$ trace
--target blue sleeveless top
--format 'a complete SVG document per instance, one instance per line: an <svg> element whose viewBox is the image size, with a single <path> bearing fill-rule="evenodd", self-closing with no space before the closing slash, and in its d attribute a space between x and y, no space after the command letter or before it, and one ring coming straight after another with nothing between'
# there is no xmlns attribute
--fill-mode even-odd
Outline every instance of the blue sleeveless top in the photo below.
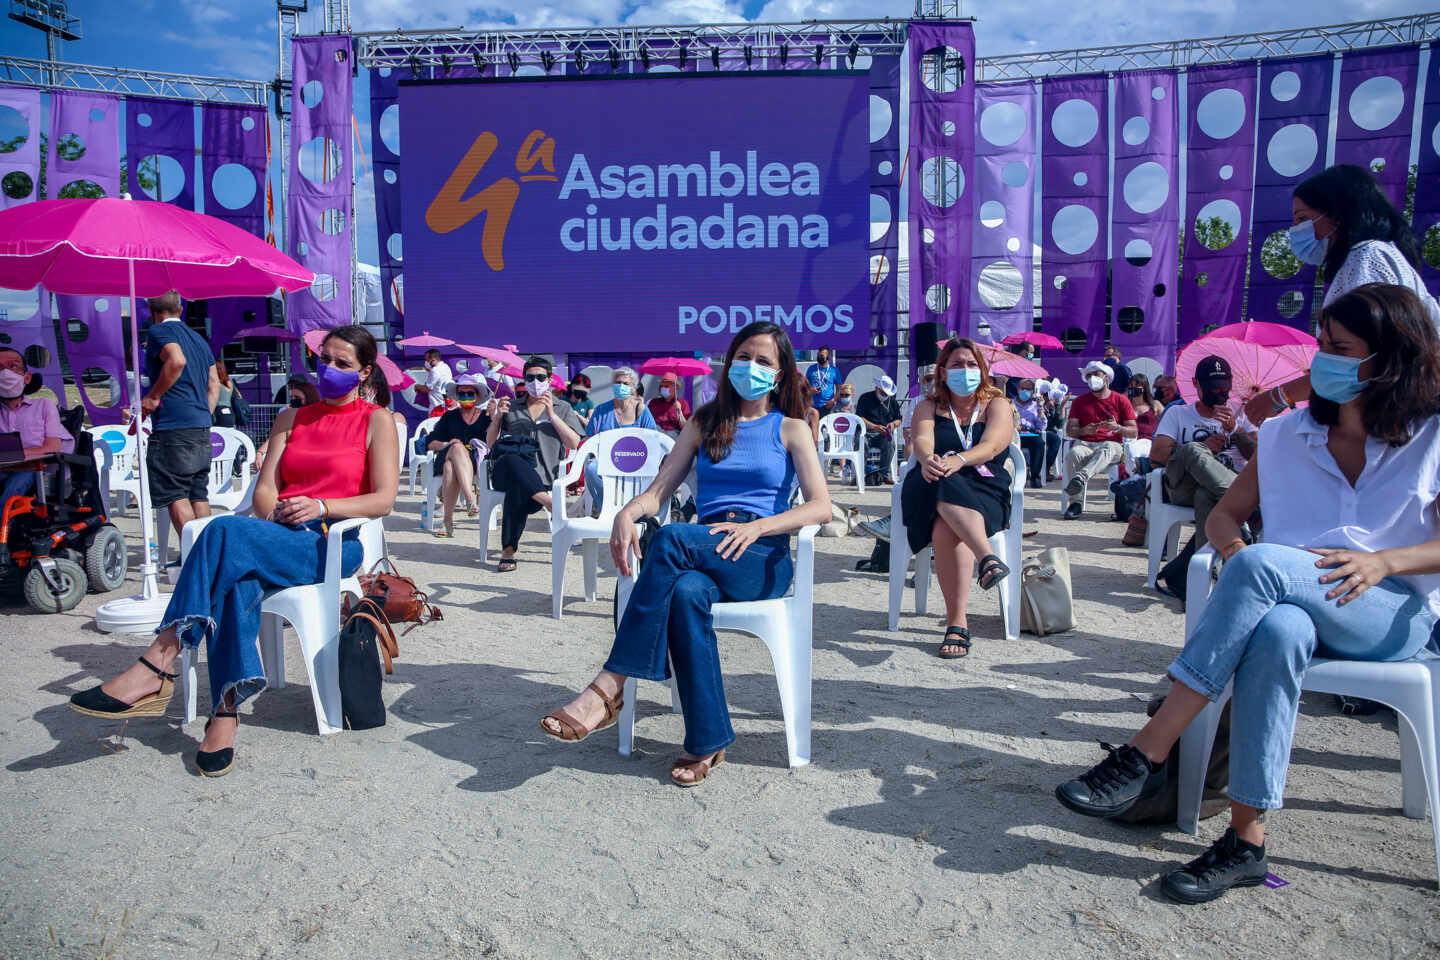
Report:
<svg viewBox="0 0 1440 960"><path fill-rule="evenodd" d="M796 483L794 464L781 439L782 412L773 411L755 421L737 421L735 437L729 454L718 463L712 461L702 444L696 459L697 486L697 516L702 519L722 511L743 510L764 518L786 511Z"/></svg>

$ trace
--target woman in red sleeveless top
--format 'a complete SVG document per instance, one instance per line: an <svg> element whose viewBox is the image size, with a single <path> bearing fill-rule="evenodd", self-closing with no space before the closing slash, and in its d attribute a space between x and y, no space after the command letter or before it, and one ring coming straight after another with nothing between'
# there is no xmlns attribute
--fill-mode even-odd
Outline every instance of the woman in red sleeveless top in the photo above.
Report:
<svg viewBox="0 0 1440 960"><path fill-rule="evenodd" d="M390 514L398 487L398 439L391 416L383 407L358 399L362 387L388 398L388 387L378 366L376 340L361 326L344 326L331 331L321 345L318 367L320 402L281 411L276 418L253 498L253 517L222 516L207 524L192 546L154 642L136 664L112 680L70 698L76 711L102 717L162 716L173 692L173 665L183 644L206 642L213 712L195 762L203 775L221 776L232 767L238 704L267 686L256 643L263 592L324 580L327 523L346 518L378 518ZM342 547L342 571L352 576L362 556L358 540L347 536Z"/></svg>

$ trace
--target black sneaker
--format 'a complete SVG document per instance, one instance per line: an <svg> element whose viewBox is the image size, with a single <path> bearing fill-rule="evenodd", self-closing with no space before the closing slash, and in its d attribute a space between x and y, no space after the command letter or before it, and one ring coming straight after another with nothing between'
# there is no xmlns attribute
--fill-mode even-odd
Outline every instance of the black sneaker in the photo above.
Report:
<svg viewBox="0 0 1440 960"><path fill-rule="evenodd" d="M1085 488L1086 484L1085 480L1081 476L1077 475L1071 478L1066 484L1063 491L1070 496L1079 496Z"/></svg>
<svg viewBox="0 0 1440 960"><path fill-rule="evenodd" d="M1161 884L1161 891L1172 901L1189 904L1198 904L1215 900L1233 887L1261 885L1268 873L1268 862L1263 846L1258 848L1239 840L1233 828L1229 828L1205 853L1182 868L1165 876Z"/></svg>
<svg viewBox="0 0 1440 960"><path fill-rule="evenodd" d="M1117 748L1101 741L1100 746L1108 752L1107 758L1080 776L1060 785L1055 792L1056 798L1069 809L1088 816L1110 818L1124 813L1140 800L1153 795L1163 788L1167 780L1165 765L1153 771L1148 759L1136 748L1128 744Z"/></svg>
<svg viewBox="0 0 1440 960"><path fill-rule="evenodd" d="M1062 515L1063 519L1070 520L1074 520L1080 518L1083 513L1083 507L1078 501L1068 505Z"/></svg>

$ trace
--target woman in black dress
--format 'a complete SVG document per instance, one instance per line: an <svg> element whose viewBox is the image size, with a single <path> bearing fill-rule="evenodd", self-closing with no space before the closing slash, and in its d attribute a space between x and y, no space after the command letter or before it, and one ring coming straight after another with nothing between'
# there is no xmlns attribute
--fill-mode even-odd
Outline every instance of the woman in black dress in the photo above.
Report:
<svg viewBox="0 0 1440 960"><path fill-rule="evenodd" d="M968 655L971 643L966 611L971 577L977 562L980 587L989 590L1011 572L989 549L988 538L1009 526L1011 503L1007 454L1015 436L1014 415L1002 391L991 385L987 363L977 345L969 339L950 339L939 356L933 393L919 402L911 424L917 468L908 472L902 490L902 515L912 553L932 544L936 569L946 608L947 626L938 656L952 659Z"/></svg>

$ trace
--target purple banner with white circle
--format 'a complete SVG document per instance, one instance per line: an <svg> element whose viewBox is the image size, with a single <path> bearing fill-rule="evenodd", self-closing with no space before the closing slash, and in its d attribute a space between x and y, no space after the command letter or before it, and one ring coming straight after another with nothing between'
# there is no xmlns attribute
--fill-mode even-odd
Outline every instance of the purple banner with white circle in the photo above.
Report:
<svg viewBox="0 0 1440 960"><path fill-rule="evenodd" d="M646 464L648 460L648 447L644 440L638 437L623 437L613 443L610 450L611 462L615 468L625 473L634 473L640 471Z"/></svg>
<svg viewBox="0 0 1440 960"><path fill-rule="evenodd" d="M1207 328L1240 321L1250 234L1250 198L1254 181L1255 103L1257 68L1254 62L1196 66L1187 72L1188 122L1186 213L1182 283L1177 343L1184 345L1201 335Z"/></svg>
<svg viewBox="0 0 1440 960"><path fill-rule="evenodd" d="M188 210L194 210L196 193L194 182L195 130L194 103L180 101L132 97L126 99L126 141L128 188L133 197L169 202Z"/></svg>
<svg viewBox="0 0 1440 960"><path fill-rule="evenodd" d="M1425 98L1422 114L1414 210L1413 227L1422 244L1421 274L1432 294L1440 294L1440 58L1432 48L1426 75Z"/></svg>
<svg viewBox="0 0 1440 960"><path fill-rule="evenodd" d="M1292 198L1295 185L1324 167L1332 82L1333 56L1323 55L1262 62L1258 103L1258 126L1250 278L1245 319L1282 323L1308 331L1311 327L1311 311L1315 282L1315 267L1298 263L1290 250L1287 232L1293 221Z"/></svg>
<svg viewBox="0 0 1440 960"><path fill-rule="evenodd" d="M974 331L986 340L984 328L988 324L990 339L997 342L1011 334L1032 331L1034 307L1033 270L1033 203L1036 168L1038 89L1033 81L977 84L975 95L976 136L975 143L970 314Z"/></svg>
<svg viewBox="0 0 1440 960"><path fill-rule="evenodd" d="M266 114L263 108L228 104L206 104L202 109L202 168L204 209L207 214L229 222L257 236L266 236L265 189L267 150ZM267 298L260 297L212 298L208 304L212 345L218 355L220 347L229 342L239 329L267 323Z"/></svg>
<svg viewBox="0 0 1440 960"><path fill-rule="evenodd" d="M1103 353L1106 332L1107 230L1109 200L1108 177L1108 77L1096 74L1043 80L1043 112L1041 229L1042 233L1042 303L1045 331L1061 339L1074 364L1058 362L1050 366L1051 373L1078 385L1078 368Z"/></svg>
<svg viewBox="0 0 1440 960"><path fill-rule="evenodd" d="M1336 130L1335 163L1357 165L1372 171L1396 207L1403 210L1406 197L1408 166L1417 81L1419 46L1346 53L1342 59Z"/></svg>

